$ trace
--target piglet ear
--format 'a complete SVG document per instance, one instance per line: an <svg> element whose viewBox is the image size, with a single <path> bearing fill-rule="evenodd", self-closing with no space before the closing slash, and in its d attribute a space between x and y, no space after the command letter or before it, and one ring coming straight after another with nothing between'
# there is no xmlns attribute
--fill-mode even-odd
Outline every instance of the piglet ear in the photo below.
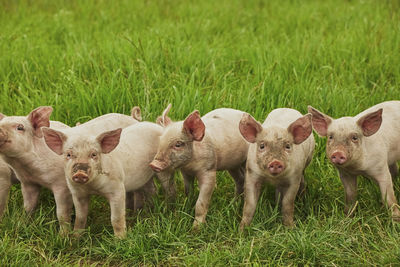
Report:
<svg viewBox="0 0 400 267"><path fill-rule="evenodd" d="M310 135L312 132L312 126L311 119L312 115L310 114L306 114L289 125L288 130L289 133L293 136L295 145L296 144L300 144L306 140Z"/></svg>
<svg viewBox="0 0 400 267"><path fill-rule="evenodd" d="M165 127L172 123L172 121L167 115L169 112L172 106L171 104L168 104L167 108L164 110L161 116L157 117L156 122L158 124L164 127Z"/></svg>
<svg viewBox="0 0 400 267"><path fill-rule="evenodd" d="M382 108L374 112L367 114L362 117L357 121L357 125L362 129L364 136L370 136L376 133L379 129L381 125L382 121L382 116L383 110Z"/></svg>
<svg viewBox="0 0 400 267"><path fill-rule="evenodd" d="M131 112L131 116L138 121L142 121L141 110L139 106L136 106L132 108Z"/></svg>
<svg viewBox="0 0 400 267"><path fill-rule="evenodd" d="M115 149L119 143L120 139L121 131L122 133L122 128L118 128L118 129L110 131L105 132L99 135L96 139L100 144L102 151L102 153L106 153L105 154L109 153Z"/></svg>
<svg viewBox="0 0 400 267"><path fill-rule="evenodd" d="M246 113L243 113L242 117L239 123L239 130L242 135L248 142L253 143L256 141L257 136L262 130L263 129L261 124L253 118L250 114Z"/></svg>
<svg viewBox="0 0 400 267"><path fill-rule="evenodd" d="M48 106L42 106L35 109L28 115L28 119L30 122L33 128L35 136L39 137L39 138L43 136L41 131L41 127L49 127L50 125L50 116L53 110L52 107Z"/></svg>
<svg viewBox="0 0 400 267"><path fill-rule="evenodd" d="M201 141L203 138L205 134L205 126L202 120L201 120L199 111L195 110L186 118L183 124L183 131L190 137L194 140L197 141Z"/></svg>
<svg viewBox="0 0 400 267"><path fill-rule="evenodd" d="M0 113L0 120L1 120L6 116L4 114Z"/></svg>
<svg viewBox="0 0 400 267"><path fill-rule="evenodd" d="M43 127L42 130L45 142L50 149L59 155L62 155L63 151L63 145L67 138L67 136L61 132L55 130L47 127Z"/></svg>
<svg viewBox="0 0 400 267"><path fill-rule="evenodd" d="M312 117L312 126L315 130L320 136L326 136L328 127L331 123L332 122L332 118L319 111L311 106L308 106L308 112L311 113Z"/></svg>

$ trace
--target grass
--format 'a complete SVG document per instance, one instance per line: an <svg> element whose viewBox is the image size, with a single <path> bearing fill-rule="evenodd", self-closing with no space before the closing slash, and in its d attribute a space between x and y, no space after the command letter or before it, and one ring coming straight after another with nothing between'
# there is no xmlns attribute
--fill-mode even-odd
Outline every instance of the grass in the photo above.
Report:
<svg viewBox="0 0 400 267"><path fill-rule="evenodd" d="M272 109L279 107L293 107L304 113L309 104L335 117L354 115L372 105L386 100L399 99L400 87L400 3L395 0L376 1L370 0L291 0L201 1L169 0L105 1L0 0L0 111L5 114L22 115L40 105L54 106L52 118L72 125L109 112L129 113L131 106L139 105L146 120L154 121L168 103L172 103L172 119L182 119L196 108L203 114L218 107L231 107L246 111L262 121ZM263 192L251 228L240 235L238 230L243 202L234 200L234 184L226 172L220 173L205 227L198 234L191 231L195 199L184 198L182 178L177 174L179 193L175 209L167 210L162 196L157 197L154 209L129 216L128 239L120 241L113 238L107 203L100 197L91 202L88 233L78 240L58 237L53 197L44 189L39 208L31 218L24 214L20 186L12 188L8 210L0 225L0 265L200 265L204 266L221 265L400 265L400 226L391 222L388 211L381 206L378 187L366 179L359 179L359 201L353 219L343 215L343 188L335 170L325 159L325 141L317 137L317 146L312 164L306 171L307 191L303 199L297 200L295 214L296 229L289 230L282 226L280 213L274 202L273 188L267 186ZM395 180L395 191L400 193L400 183Z"/></svg>

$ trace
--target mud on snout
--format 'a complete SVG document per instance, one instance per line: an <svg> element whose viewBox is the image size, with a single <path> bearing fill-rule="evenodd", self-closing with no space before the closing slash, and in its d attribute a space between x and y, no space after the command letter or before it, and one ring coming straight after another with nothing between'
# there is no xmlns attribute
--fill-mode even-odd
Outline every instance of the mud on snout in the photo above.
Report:
<svg viewBox="0 0 400 267"><path fill-rule="evenodd" d="M72 168L72 173L71 171L73 181L80 184L84 184L88 182L89 180L90 173L91 169L88 163L75 163Z"/></svg>

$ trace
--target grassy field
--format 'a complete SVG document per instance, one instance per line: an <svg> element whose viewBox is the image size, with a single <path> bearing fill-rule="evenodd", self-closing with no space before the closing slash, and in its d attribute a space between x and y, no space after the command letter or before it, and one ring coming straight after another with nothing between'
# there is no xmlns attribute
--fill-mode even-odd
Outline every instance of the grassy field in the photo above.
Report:
<svg viewBox="0 0 400 267"><path fill-rule="evenodd" d="M400 3L395 0L376 1L372 0L303 0L281 1L241 0L200 1L174 0L106 1L0 0L0 111L5 114L22 115L40 105L54 106L52 118L72 125L109 112L129 113L131 106L140 105L145 120L154 121L168 103L172 103L171 117L177 121L196 108L203 114L218 107L230 107L248 111L261 122L273 108L291 107L305 113L309 104L335 117L355 114L376 103L400 97ZM198 234L191 231L195 200L184 197L182 177L177 175L179 193L175 209L168 210L161 195L156 199L154 209L129 215L128 239L120 241L113 238L107 203L99 197L92 201L88 222L89 230L80 240L59 237L53 198L49 191L43 190L39 207L32 218L24 214L20 186L13 186L7 212L0 225L0 265L128 265L192 265L197 266L263 264L276 265L400 265L400 225L392 223L388 211L381 205L378 186L365 179L359 179L359 202L353 219L343 215L344 192L335 169L325 160L325 141L317 137L317 146L312 164L306 171L307 191L304 197L296 202L295 217L296 229L289 230L282 226L280 212L274 201L273 187L265 187L250 229L241 234L238 230L243 202L234 200L234 183L226 172L220 173L205 227ZM400 182L395 181L395 190L399 198Z"/></svg>

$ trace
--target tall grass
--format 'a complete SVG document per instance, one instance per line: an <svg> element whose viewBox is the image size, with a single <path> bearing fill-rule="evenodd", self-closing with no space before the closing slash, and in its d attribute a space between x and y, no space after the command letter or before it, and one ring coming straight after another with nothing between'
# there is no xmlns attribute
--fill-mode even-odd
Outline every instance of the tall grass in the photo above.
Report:
<svg viewBox="0 0 400 267"><path fill-rule="evenodd" d="M40 105L54 106L52 118L72 125L109 112L129 113L131 106L139 105L146 120L154 121L168 103L172 103L171 118L182 119L195 108L203 114L217 107L231 107L246 111L262 121L273 108L292 107L304 113L309 104L335 117L355 114L374 104L391 99L399 99L400 67L400 5L398 1L348 0L290 0L202 1L166 0L104 1L0 0L0 113L22 115ZM118 241L113 238L107 204L102 198L95 198L90 209L88 233L78 240L58 237L53 197L44 189L38 211L31 218L24 214L19 186L15 186L11 192L8 212L0 224L0 266L13 264L76 265L102 264L109 265L155 264L162 265L230 265L247 264L296 265L397 265L400 261L400 227L391 222L388 211L381 206L378 187L366 179L360 179L358 205L354 218L347 218L343 213L343 189L335 170L325 159L324 140L318 139L313 162L306 172L307 194L296 202L296 228L290 231L282 226L279 208L275 205L272 188L267 186L262 194L251 229L241 235L238 230L243 202L234 200L234 184L226 173L218 173L218 186L214 193L206 227L198 233L191 232L195 199L186 199L183 194L182 178L177 174L179 192L176 209L166 209L161 196L156 199L154 209L131 215L128 221L130 227L127 240ZM399 193L399 182L395 181L395 191Z"/></svg>

